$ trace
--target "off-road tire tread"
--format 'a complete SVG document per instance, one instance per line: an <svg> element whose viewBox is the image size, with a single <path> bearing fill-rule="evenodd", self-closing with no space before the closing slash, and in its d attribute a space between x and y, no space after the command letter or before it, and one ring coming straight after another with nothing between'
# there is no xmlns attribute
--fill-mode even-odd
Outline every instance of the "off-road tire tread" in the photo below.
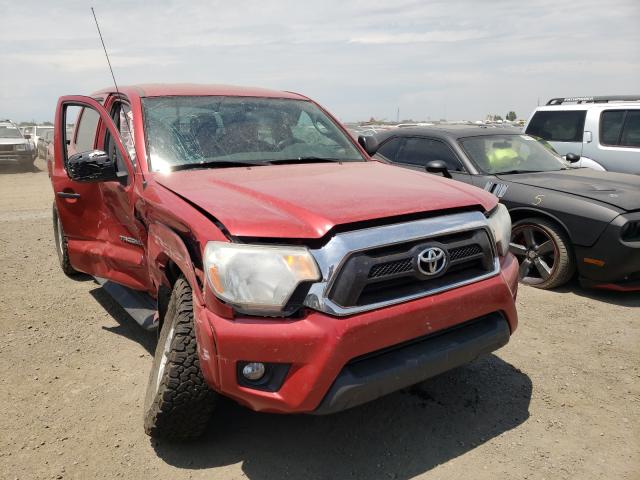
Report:
<svg viewBox="0 0 640 480"><path fill-rule="evenodd" d="M534 217L521 220L515 223L514 227L524 224L533 224L542 227L552 239L558 247L559 258L555 259L558 263L558 267L556 271L546 282L531 286L544 290L553 289L563 285L573 278L576 270L576 265L575 256L571 247L570 239L563 229L556 223L550 220L538 217Z"/></svg>
<svg viewBox="0 0 640 480"><path fill-rule="evenodd" d="M58 239L57 230L58 226L57 221L58 217L58 213L54 203L52 211L53 218L54 240L56 251L59 261L60 266L64 274L70 277L76 276L80 273L73 268L70 262L68 252L66 237L65 238L63 234L62 256L60 253L58 246Z"/></svg>
<svg viewBox="0 0 640 480"><path fill-rule="evenodd" d="M171 328L171 324L175 323L174 334L162 379L157 393L153 385L156 375L155 371L151 372L145 404L145 432L152 437L180 441L198 438L204 431L214 409L216 394L210 390L203 377L199 362L194 325L192 293L190 286L183 276L175 282L156 350L153 370L159 368L159 358L162 354L166 337Z"/></svg>

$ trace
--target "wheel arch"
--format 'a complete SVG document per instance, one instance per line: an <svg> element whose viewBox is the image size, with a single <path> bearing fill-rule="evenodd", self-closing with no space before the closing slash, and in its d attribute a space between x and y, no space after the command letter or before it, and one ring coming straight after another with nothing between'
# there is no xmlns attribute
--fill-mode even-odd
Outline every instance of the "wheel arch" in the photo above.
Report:
<svg viewBox="0 0 640 480"><path fill-rule="evenodd" d="M200 306L204 302L201 282L198 281L193 259L183 239L172 229L162 223L154 223L149 226L148 233L148 262L149 274L157 296L159 323L159 329L161 329L173 286L180 276L184 276L191 287L194 299Z"/></svg>
<svg viewBox="0 0 640 480"><path fill-rule="evenodd" d="M542 211L534 208L522 207L519 207L509 210L512 221L512 225L519 221L528 218L533 218L537 217L552 221L560 227L570 240L573 247L573 238L567 226L556 216L545 211Z"/></svg>

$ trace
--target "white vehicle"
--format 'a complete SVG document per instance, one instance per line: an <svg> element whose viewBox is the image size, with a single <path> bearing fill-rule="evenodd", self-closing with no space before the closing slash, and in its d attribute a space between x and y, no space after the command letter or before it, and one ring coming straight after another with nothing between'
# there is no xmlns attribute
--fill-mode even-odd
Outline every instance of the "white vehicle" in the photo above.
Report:
<svg viewBox="0 0 640 480"><path fill-rule="evenodd" d="M31 126L21 127L22 134L30 135L30 139L32 140L33 144L34 151L38 152L37 149L39 138L43 136L45 132L49 131L53 132L54 126L45 126L33 125Z"/></svg>
<svg viewBox="0 0 640 480"><path fill-rule="evenodd" d="M553 98L544 106L536 108L525 126L525 133L547 140L562 157L571 153L581 157L573 166L588 167L598 170L640 174L640 95Z"/></svg>

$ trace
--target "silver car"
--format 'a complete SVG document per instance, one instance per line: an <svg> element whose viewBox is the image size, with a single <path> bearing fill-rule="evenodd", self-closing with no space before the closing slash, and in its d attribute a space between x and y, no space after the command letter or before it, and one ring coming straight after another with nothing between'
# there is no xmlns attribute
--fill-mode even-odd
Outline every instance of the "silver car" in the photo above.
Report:
<svg viewBox="0 0 640 480"><path fill-rule="evenodd" d="M640 174L640 95L626 95L624 96L553 98L544 106L536 108L525 126L526 133L543 139L550 143L559 154L565 156L570 153L580 156L580 160L572 165L580 167L588 167L598 170Z"/></svg>

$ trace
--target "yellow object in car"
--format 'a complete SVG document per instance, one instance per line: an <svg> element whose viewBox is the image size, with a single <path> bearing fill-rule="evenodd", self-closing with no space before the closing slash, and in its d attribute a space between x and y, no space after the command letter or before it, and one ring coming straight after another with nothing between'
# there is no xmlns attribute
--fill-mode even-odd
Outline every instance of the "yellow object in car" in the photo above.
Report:
<svg viewBox="0 0 640 480"><path fill-rule="evenodd" d="M513 168L515 161L519 155L512 147L502 148L497 148L493 147L487 156L491 170L495 172Z"/></svg>

